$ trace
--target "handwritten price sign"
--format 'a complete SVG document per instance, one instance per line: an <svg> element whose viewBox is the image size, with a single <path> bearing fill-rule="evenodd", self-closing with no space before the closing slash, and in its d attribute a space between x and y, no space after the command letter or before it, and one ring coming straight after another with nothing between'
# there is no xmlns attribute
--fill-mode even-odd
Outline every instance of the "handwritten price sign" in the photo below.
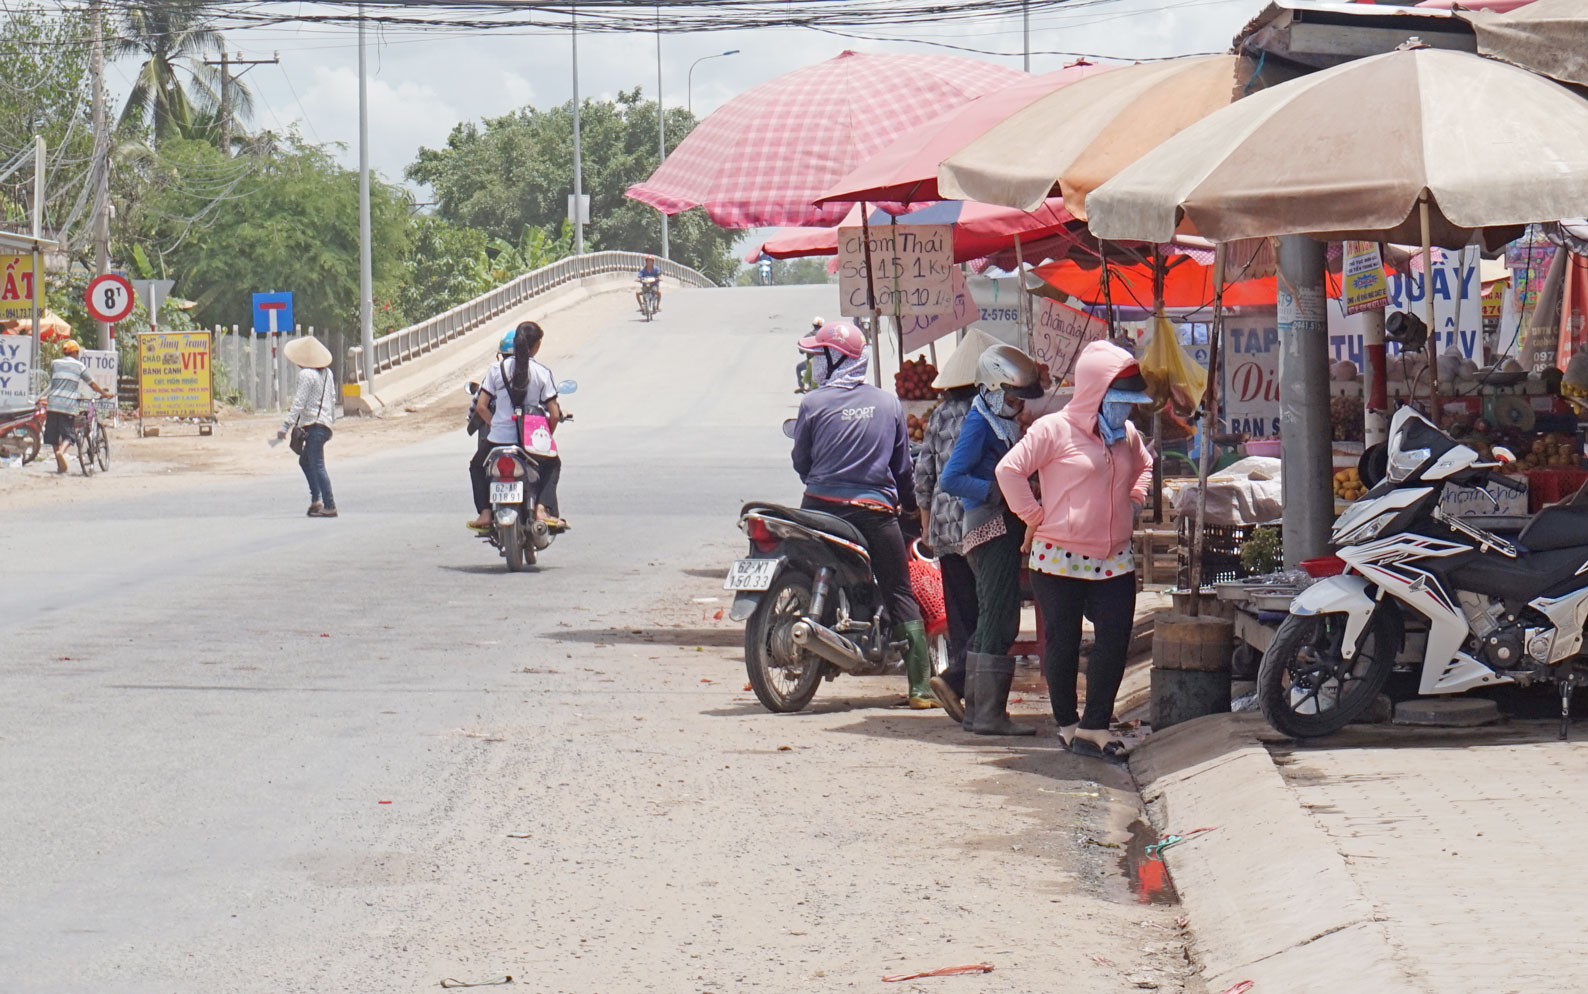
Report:
<svg viewBox="0 0 1588 994"><path fill-rule="evenodd" d="M955 306L951 225L880 225L869 228L870 285L877 313L899 316L952 314ZM867 298L867 229L842 227L839 231L839 266L840 312L846 316L859 316L871 313Z"/></svg>

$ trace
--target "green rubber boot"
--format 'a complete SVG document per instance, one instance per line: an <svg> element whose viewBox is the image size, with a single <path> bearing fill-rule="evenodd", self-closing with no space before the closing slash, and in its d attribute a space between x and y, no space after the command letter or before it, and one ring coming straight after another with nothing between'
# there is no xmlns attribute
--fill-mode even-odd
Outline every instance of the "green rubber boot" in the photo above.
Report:
<svg viewBox="0 0 1588 994"><path fill-rule="evenodd" d="M896 637L908 640L909 646L904 661L909 685L908 707L919 710L941 707L930 686L931 670L930 652L923 621L912 621L899 625L896 631Z"/></svg>

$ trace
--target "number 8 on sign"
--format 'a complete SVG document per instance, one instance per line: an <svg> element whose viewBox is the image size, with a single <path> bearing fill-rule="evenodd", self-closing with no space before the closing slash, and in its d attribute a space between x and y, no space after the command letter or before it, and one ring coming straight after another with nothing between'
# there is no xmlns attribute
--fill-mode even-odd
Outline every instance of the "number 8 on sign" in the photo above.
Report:
<svg viewBox="0 0 1588 994"><path fill-rule="evenodd" d="M131 282L119 274L111 273L96 277L87 285L86 302L89 313L96 321L111 323L122 321L130 315L134 306L134 294Z"/></svg>

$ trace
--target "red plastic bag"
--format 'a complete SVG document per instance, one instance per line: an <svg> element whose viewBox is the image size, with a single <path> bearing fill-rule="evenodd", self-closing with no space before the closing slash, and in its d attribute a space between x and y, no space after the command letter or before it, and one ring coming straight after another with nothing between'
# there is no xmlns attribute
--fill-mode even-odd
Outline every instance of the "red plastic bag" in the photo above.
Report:
<svg viewBox="0 0 1588 994"><path fill-rule="evenodd" d="M921 552L919 541L911 544L911 555L909 565L909 574L913 592L921 610L926 630L929 636L934 637L947 631L947 620L946 605L940 568L936 560L928 558Z"/></svg>

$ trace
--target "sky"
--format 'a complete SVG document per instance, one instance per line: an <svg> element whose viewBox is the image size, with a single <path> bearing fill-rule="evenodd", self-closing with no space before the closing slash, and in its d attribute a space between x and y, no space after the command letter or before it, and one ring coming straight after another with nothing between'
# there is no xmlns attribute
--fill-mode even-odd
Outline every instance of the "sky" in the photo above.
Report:
<svg viewBox="0 0 1588 994"><path fill-rule="evenodd" d="M570 100L572 80L568 33L502 33L390 28L369 31L370 147L372 167L389 180L399 182L421 147L439 147L458 122L500 115L527 105L550 107ZM355 28L314 25L228 30L229 49L246 59L280 57L280 65L254 66L243 78L257 97L253 127L284 131L296 126L309 141L343 144L342 161L357 165L358 54ZM1070 52L1129 59L1227 50L1235 32L1265 5L1265 0L1103 0L1075 10L1032 17L1032 52ZM701 117L741 92L784 73L836 56L842 50L955 52L919 42L852 40L798 28L664 35L661 83L666 104L682 107L692 95L694 111ZM583 98L609 98L638 85L651 97L657 88L656 35L585 35L579 37L580 90ZM973 55L1020 68L1022 43L1020 19L988 17L982 25L925 25L907 34L1011 55L1000 57ZM1059 69L1073 57L1035 53L1030 69L1038 73ZM113 89L124 93L136 66L122 61L108 71ZM703 62L695 69L692 94L685 91L689 67L695 59L732 49L740 53ZM263 8L290 11L302 4L266 4Z"/></svg>

